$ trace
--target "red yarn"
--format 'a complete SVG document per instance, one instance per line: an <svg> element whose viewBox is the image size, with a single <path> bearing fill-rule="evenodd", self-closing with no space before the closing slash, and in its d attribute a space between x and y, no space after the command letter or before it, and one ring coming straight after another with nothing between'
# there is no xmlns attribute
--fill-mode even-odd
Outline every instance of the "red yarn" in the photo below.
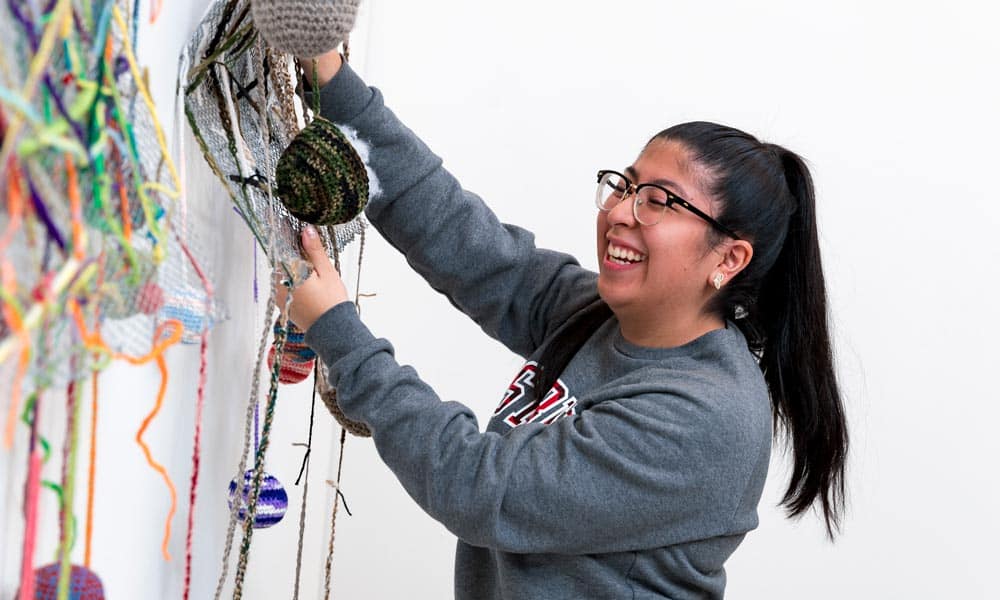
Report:
<svg viewBox="0 0 1000 600"><path fill-rule="evenodd" d="M285 384L294 384L302 382L312 374L315 363L315 359L303 362L295 361L295 348L290 349L286 345L281 361L279 371L279 382ZM272 345L268 353L267 362L269 369L273 368L275 353L275 347Z"/></svg>

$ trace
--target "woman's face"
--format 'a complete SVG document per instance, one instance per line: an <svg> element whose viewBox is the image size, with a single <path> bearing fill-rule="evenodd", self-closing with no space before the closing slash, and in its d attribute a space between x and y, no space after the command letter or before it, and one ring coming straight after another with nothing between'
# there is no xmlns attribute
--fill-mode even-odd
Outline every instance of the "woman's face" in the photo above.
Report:
<svg viewBox="0 0 1000 600"><path fill-rule="evenodd" d="M597 248L599 263L598 292L621 320L629 319L639 323L656 321L658 316L692 314L700 311L708 293L707 287L720 258L708 247L710 225L692 213L678 206L667 208L660 222L651 226L640 225L634 218L632 207L635 196L631 195L607 212L599 211L597 221ZM698 167L689 161L686 149L675 141L655 141L646 147L635 163L623 172L635 184L658 183L714 218L716 210L701 190Z"/></svg>

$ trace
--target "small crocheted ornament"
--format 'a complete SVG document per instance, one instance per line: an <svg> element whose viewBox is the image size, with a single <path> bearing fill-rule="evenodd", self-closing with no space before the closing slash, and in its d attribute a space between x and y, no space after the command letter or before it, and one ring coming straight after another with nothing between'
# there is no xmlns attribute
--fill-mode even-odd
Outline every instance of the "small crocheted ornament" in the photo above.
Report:
<svg viewBox="0 0 1000 600"><path fill-rule="evenodd" d="M307 379L314 370L315 360L310 360L303 362L296 361L294 356L290 354L287 347L286 347L281 359L279 370L279 382L287 385L299 383ZM267 359L268 368L272 370L275 357L275 348L272 346L269 351Z"/></svg>
<svg viewBox="0 0 1000 600"><path fill-rule="evenodd" d="M254 24L270 46L280 51L302 58L316 57L337 47L353 29L360 0L254 0L251 5Z"/></svg>
<svg viewBox="0 0 1000 600"><path fill-rule="evenodd" d="M253 527L257 529L270 527L281 521L288 507L288 496L282 484L272 475L264 473L257 504ZM246 470L244 478L244 482L238 512L238 516L241 521L245 520L254 475L253 470ZM228 504L231 512L235 499L237 483L231 480L228 490Z"/></svg>
<svg viewBox="0 0 1000 600"><path fill-rule="evenodd" d="M102 583L98 576L91 570L79 565L71 565L70 570L69 592L68 596L70 600L104 600L105 596ZM35 600L56 600L58 596L58 583L60 571L60 563L53 563L35 570L35 589L34 596Z"/></svg>
<svg viewBox="0 0 1000 600"><path fill-rule="evenodd" d="M358 437L371 437L372 433L368 426L361 422L351 420L345 415L339 406L336 399L336 392L326 381L325 373L321 373L318 383L318 388L322 399L326 407L343 429Z"/></svg>
<svg viewBox="0 0 1000 600"><path fill-rule="evenodd" d="M306 345L304 339L305 334L290 321L287 325L287 333L279 368L279 382L285 384L294 384L305 380L314 370L316 355L313 350ZM276 349L272 343L267 358L268 370L273 368L276 353ZM273 330L276 337L281 333L280 321L275 323Z"/></svg>
<svg viewBox="0 0 1000 600"><path fill-rule="evenodd" d="M291 214L300 220L320 226L336 225L348 222L361 213L368 200L369 182L364 163L354 148L341 131L330 121L317 115L292 141L280 156L276 169L277 195Z"/></svg>

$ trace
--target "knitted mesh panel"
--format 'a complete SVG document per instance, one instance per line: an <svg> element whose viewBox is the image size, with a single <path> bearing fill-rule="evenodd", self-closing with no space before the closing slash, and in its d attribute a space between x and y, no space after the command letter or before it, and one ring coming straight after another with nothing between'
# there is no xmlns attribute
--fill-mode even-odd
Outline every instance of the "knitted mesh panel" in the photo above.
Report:
<svg viewBox="0 0 1000 600"><path fill-rule="evenodd" d="M252 17L257 28L272 47L300 58L311 58L325 53L335 48L348 36L354 25L360 0L253 0L252 5Z"/></svg>
<svg viewBox="0 0 1000 600"><path fill-rule="evenodd" d="M335 125L324 118L318 116L296 136L282 154L276 167L277 192L280 199L291 214L300 220L322 226L346 223L358 215L363 210L368 198L368 178L365 166L355 149Z"/></svg>

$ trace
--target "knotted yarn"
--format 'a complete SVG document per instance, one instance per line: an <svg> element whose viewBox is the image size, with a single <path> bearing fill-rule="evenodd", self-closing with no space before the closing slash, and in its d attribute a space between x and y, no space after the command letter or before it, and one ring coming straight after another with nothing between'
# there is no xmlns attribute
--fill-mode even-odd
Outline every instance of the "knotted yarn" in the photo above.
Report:
<svg viewBox="0 0 1000 600"><path fill-rule="evenodd" d="M360 0L253 0L251 5L254 24L270 46L282 52L288 53L300 58L313 58L334 49L347 38L355 23Z"/></svg>
<svg viewBox="0 0 1000 600"><path fill-rule="evenodd" d="M277 195L289 212L300 220L320 226L334 225L348 222L360 214L368 201L369 187L368 175L363 161L345 135L330 121L317 115L310 124L298 133L281 155L276 168Z"/></svg>

